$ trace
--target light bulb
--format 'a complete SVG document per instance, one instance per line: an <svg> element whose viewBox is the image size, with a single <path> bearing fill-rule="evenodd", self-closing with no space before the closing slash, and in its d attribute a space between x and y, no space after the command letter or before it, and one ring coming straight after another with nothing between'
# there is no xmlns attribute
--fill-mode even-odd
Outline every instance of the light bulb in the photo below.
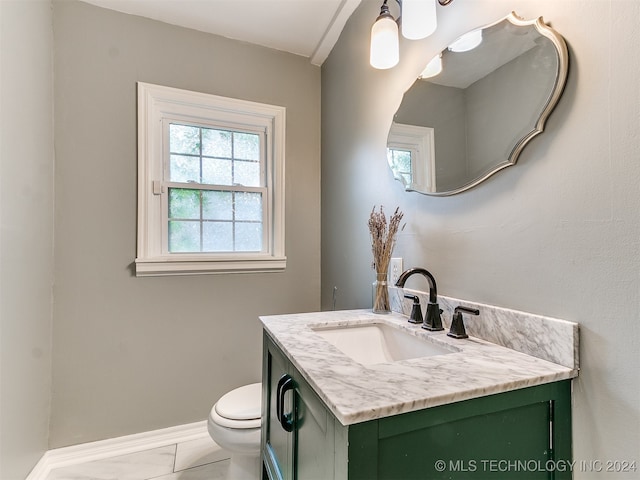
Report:
<svg viewBox="0 0 640 480"><path fill-rule="evenodd" d="M388 69L394 67L399 61L399 50L398 27L396 22L390 14L381 14L372 27L371 32L370 59L370 63L374 68L381 69Z"/></svg>
<svg viewBox="0 0 640 480"><path fill-rule="evenodd" d="M448 48L450 51L459 53L469 51L477 47L482 41L482 29L478 29L467 33L463 35L453 42Z"/></svg>
<svg viewBox="0 0 640 480"><path fill-rule="evenodd" d="M442 71L442 52L433 58L426 66L422 73L420 74L420 78L424 79L436 76Z"/></svg>
<svg viewBox="0 0 640 480"><path fill-rule="evenodd" d="M405 38L413 40L423 39L430 35L435 31L437 26L436 9L436 0L402 0L402 14L401 18L402 30L402 34Z"/></svg>

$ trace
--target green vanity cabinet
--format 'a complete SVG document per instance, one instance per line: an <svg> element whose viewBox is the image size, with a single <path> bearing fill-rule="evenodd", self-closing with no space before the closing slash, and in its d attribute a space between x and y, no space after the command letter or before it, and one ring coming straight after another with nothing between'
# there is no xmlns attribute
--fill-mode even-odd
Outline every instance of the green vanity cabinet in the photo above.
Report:
<svg viewBox="0 0 640 480"><path fill-rule="evenodd" d="M565 480L571 478L571 384L568 380L491 395L345 426L336 419L286 357L265 332L263 374L263 425L262 438L263 480L420 480L443 479ZM278 400L278 384L285 374L292 379L291 388ZM292 420L293 431L285 432L278 414ZM278 402L283 403L282 411L278 413Z"/></svg>

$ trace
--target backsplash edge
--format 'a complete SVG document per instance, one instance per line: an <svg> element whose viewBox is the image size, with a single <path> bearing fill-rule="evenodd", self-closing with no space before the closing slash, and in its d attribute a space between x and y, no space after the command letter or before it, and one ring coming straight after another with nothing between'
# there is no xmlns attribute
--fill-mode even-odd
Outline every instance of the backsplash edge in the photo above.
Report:
<svg viewBox="0 0 640 480"><path fill-rule="evenodd" d="M539 358L579 371L579 327L578 323L455 298L442 295L438 295L439 306L442 311L443 326L448 330L455 307L462 306L479 309L479 316L464 315L465 327L469 335ZM391 310L407 316L411 313L412 300L404 298L405 294L416 295L420 300L422 311L425 312L429 294L421 291L389 286Z"/></svg>

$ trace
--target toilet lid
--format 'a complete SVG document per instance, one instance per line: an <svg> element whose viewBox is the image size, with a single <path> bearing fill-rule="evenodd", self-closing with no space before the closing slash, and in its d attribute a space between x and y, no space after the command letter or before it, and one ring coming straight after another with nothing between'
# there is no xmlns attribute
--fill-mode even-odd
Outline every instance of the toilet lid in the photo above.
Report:
<svg viewBox="0 0 640 480"><path fill-rule="evenodd" d="M214 408L217 414L224 418L232 420L252 420L261 418L261 411L262 383L254 383L237 388L227 393L219 399Z"/></svg>

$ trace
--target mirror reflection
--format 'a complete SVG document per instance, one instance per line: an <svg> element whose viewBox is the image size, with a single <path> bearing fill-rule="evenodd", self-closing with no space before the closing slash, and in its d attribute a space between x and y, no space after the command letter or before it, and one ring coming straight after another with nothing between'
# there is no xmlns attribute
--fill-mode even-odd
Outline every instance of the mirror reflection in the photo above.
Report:
<svg viewBox="0 0 640 480"><path fill-rule="evenodd" d="M503 168L515 164L520 153L528 141L543 130L545 121L559 98L566 79L568 59L564 40L540 19L525 22L513 13L501 21L464 35L432 59L426 59L424 71L405 94L391 126L387 144L388 161L396 179L402 182L407 190L433 195L451 195L471 188Z"/></svg>

